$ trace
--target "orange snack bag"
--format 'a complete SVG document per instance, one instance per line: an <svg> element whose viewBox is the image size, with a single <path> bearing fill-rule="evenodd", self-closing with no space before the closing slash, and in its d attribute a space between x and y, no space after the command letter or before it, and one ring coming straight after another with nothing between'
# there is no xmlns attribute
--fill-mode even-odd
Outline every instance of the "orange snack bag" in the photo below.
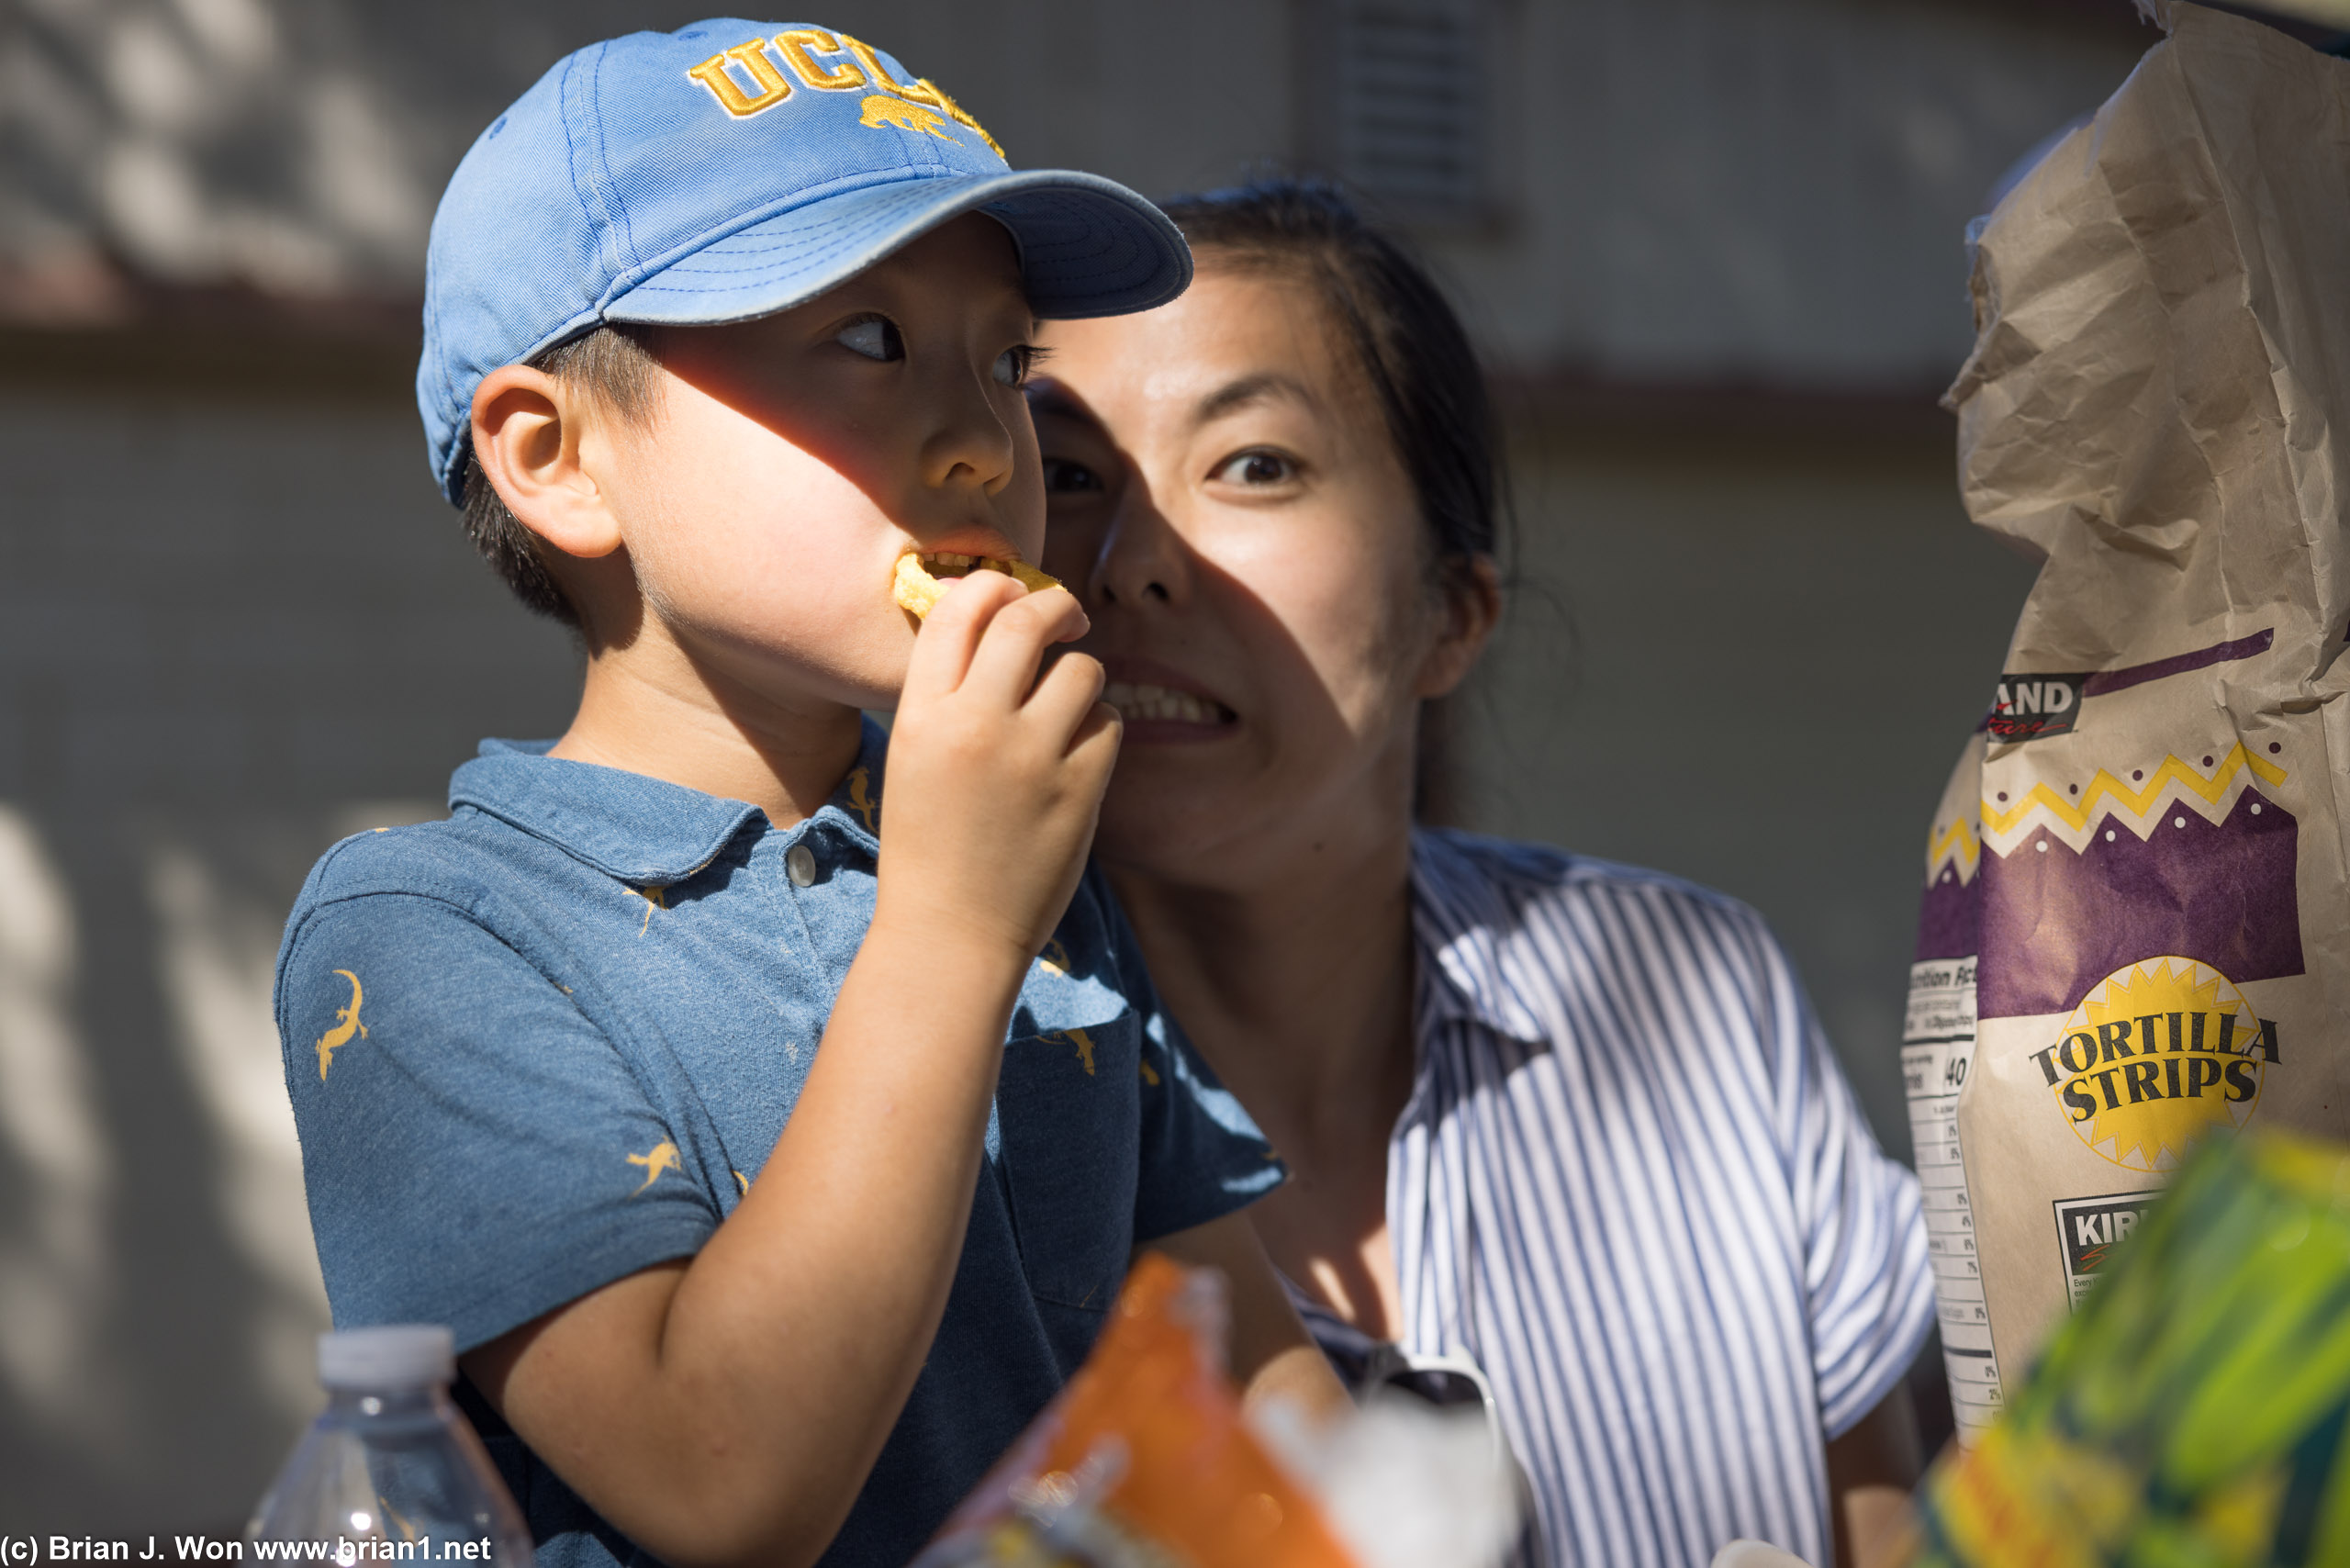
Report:
<svg viewBox="0 0 2350 1568"><path fill-rule="evenodd" d="M1312 1497L1276 1463L1248 1428L1237 1394L1219 1365L1222 1302L1214 1274L1188 1271L1158 1254L1147 1254L1134 1269L1104 1331L1084 1366L956 1513L918 1561L917 1568L984 1564L1005 1568L1080 1563L1095 1568L1137 1568L1173 1562L1186 1568L1356 1568Z"/></svg>

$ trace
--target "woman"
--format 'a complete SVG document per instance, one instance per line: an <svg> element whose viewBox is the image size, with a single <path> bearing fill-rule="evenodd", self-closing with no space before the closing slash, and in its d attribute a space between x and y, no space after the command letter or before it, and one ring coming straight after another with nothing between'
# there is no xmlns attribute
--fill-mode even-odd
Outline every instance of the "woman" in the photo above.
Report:
<svg viewBox="0 0 2350 1568"><path fill-rule="evenodd" d="M1495 441L1473 352L1427 278L1326 188L1279 183L1173 204L1200 266L1181 300L1140 317L1055 324L1034 400L1053 510L1046 566L1080 593L1126 734L1097 842L1172 1012L1291 1166L1292 1181L1253 1211L1265 1243L1342 1364L1450 1355L1482 1368L1529 1484L1551 1562L1703 1564L1730 1538L1764 1538L1818 1563L1858 1562L1895 1523L1919 1461L1901 1376L1927 1331L1932 1305L1916 1182L1875 1147L1784 958L1751 911L1677 879L1531 846L1414 828L1420 714L1467 676L1497 617Z"/></svg>

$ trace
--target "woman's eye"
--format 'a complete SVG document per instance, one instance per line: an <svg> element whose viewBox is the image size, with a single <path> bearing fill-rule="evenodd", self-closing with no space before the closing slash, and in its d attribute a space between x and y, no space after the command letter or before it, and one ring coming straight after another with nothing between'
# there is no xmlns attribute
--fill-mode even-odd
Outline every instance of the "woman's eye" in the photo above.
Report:
<svg viewBox="0 0 2350 1568"><path fill-rule="evenodd" d="M1094 472L1080 464L1069 460L1047 457L1043 464L1045 487L1047 494L1098 493L1104 488L1102 479Z"/></svg>
<svg viewBox="0 0 2350 1568"><path fill-rule="evenodd" d="M876 361L886 362L901 360L906 356L902 338L895 323L883 317L870 316L852 322L838 331L835 341L855 353Z"/></svg>
<svg viewBox="0 0 2350 1568"><path fill-rule="evenodd" d="M1007 386L1017 387L1026 384L1038 353L1034 346L1023 344L1008 349L995 360L992 369L993 379Z"/></svg>
<svg viewBox="0 0 2350 1568"><path fill-rule="evenodd" d="M1293 479L1296 476L1295 465L1290 459L1277 453L1257 451L1239 454L1225 460L1214 474L1214 478L1225 483L1255 487L1276 485Z"/></svg>

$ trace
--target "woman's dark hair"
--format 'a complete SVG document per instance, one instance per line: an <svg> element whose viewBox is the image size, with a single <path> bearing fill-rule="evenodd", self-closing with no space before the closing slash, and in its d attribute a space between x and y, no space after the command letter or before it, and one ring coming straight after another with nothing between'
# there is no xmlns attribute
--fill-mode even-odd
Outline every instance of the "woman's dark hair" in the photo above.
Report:
<svg viewBox="0 0 2350 1568"><path fill-rule="evenodd" d="M1178 196L1160 204L1195 249L1217 252L1217 260L1298 267L1315 287L1377 398L1395 451L1411 481L1440 562L1457 566L1475 557L1499 555L1505 504L1495 424L1482 366L1461 324L1428 274L1396 241L1365 219L1339 188L1322 181L1277 177L1199 195Z"/></svg>
<svg viewBox="0 0 2350 1568"><path fill-rule="evenodd" d="M1217 262L1299 269L1318 296L1374 392L1395 452L1414 487L1439 574L1463 573L1480 557L1500 557L1508 511L1496 424L1481 364L1458 317L1427 272L1396 241L1365 219L1339 188L1322 181L1277 177L1160 203L1196 250L1214 252ZM1461 814L1449 699L1421 705L1413 814L1425 823L1456 822Z"/></svg>

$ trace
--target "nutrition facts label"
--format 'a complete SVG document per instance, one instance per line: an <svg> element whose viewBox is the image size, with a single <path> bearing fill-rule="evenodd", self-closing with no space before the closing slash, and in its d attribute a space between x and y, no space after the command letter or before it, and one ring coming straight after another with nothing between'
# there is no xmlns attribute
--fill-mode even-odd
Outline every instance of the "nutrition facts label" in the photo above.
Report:
<svg viewBox="0 0 2350 1568"><path fill-rule="evenodd" d="M1908 1103L1935 1280L1940 1328L1959 1435L1969 1445L1997 1413L2002 1395L1977 1261L1974 1223L1958 1140L1957 1104L1975 1041L1975 959L1969 958L1913 964L1902 1050Z"/></svg>

